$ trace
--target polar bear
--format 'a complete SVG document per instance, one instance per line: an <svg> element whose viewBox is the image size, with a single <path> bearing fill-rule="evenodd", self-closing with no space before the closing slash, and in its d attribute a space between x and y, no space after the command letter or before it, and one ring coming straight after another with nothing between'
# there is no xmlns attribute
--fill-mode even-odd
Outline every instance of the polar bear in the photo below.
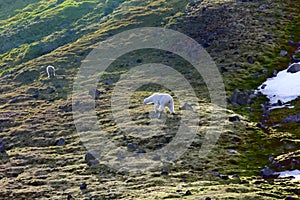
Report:
<svg viewBox="0 0 300 200"><path fill-rule="evenodd" d="M168 108L171 114L175 114L174 109L174 103L173 99L171 95L167 94L154 93L154 94L144 99L144 104L154 103L154 109L155 113L158 113L157 117L160 118L161 114L163 111L165 107L169 107Z"/></svg>
<svg viewBox="0 0 300 200"><path fill-rule="evenodd" d="M55 70L54 66L49 65L48 67L47 65L46 71L48 75L48 78L56 76L55 75Z"/></svg>

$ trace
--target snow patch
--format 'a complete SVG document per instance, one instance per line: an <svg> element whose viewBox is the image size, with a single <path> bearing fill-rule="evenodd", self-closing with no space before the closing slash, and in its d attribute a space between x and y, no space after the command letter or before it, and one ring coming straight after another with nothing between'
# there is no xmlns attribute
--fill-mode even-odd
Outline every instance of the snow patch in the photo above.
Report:
<svg viewBox="0 0 300 200"><path fill-rule="evenodd" d="M279 176L278 178L292 177L291 176L295 178L292 180L297 181L299 181L300 179L300 171L298 170L294 170L292 171L286 171L275 173L280 175Z"/></svg>
<svg viewBox="0 0 300 200"><path fill-rule="evenodd" d="M265 95L266 95L268 99L269 99L271 104L275 104L279 101L280 101L284 104L293 100L300 96L300 72L293 73L287 72L289 68L295 64L300 64L300 63L293 63L286 69L282 71L278 72L277 76L276 77L268 78L265 82L260 85L256 91L256 93L260 92Z"/></svg>

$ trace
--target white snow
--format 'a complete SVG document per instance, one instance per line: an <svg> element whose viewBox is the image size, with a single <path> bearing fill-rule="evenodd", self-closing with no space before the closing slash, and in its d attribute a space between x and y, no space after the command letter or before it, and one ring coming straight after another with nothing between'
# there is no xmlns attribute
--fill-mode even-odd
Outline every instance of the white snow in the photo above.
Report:
<svg viewBox="0 0 300 200"><path fill-rule="evenodd" d="M269 99L271 104L277 103L279 99L282 103L286 103L296 99L300 94L300 72L293 73L287 72L288 68L284 70L279 72L276 77L268 78L262 85L258 87L258 91L257 89L256 92L260 92L265 95L266 95L268 99ZM294 64L292 64L288 67L290 67Z"/></svg>
<svg viewBox="0 0 300 200"><path fill-rule="evenodd" d="M299 181L300 179L300 171L298 170L294 170L292 171L286 171L276 173L280 175L279 176L278 178L281 178L293 176L294 177L293 181Z"/></svg>

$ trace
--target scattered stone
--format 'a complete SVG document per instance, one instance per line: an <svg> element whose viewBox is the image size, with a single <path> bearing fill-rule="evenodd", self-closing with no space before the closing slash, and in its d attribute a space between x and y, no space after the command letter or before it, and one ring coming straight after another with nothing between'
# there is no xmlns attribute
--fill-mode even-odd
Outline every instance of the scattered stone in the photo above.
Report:
<svg viewBox="0 0 300 200"><path fill-rule="evenodd" d="M0 153L5 153L6 151L4 142L0 142Z"/></svg>
<svg viewBox="0 0 300 200"><path fill-rule="evenodd" d="M276 77L278 73L277 69L276 71L275 69L272 74L273 74L274 77Z"/></svg>
<svg viewBox="0 0 300 200"><path fill-rule="evenodd" d="M234 179L240 179L240 176L237 174L233 174L232 177Z"/></svg>
<svg viewBox="0 0 300 200"><path fill-rule="evenodd" d="M269 127L261 122L259 122L255 125L258 127L263 129L267 129Z"/></svg>
<svg viewBox="0 0 300 200"><path fill-rule="evenodd" d="M288 52L285 50L281 50L279 55L283 57L288 55Z"/></svg>
<svg viewBox="0 0 300 200"><path fill-rule="evenodd" d="M300 121L300 113L294 115L290 115L288 116L283 119L283 123L293 123L294 122L299 123Z"/></svg>
<svg viewBox="0 0 300 200"><path fill-rule="evenodd" d="M96 160L92 160L88 161L88 166L95 166L99 164L99 161L95 159Z"/></svg>
<svg viewBox="0 0 300 200"><path fill-rule="evenodd" d="M297 50L293 56L292 54L292 58L293 62L300 62L300 50Z"/></svg>
<svg viewBox="0 0 300 200"><path fill-rule="evenodd" d="M211 200L211 198L210 197L206 197L205 200Z"/></svg>
<svg viewBox="0 0 300 200"><path fill-rule="evenodd" d="M261 180L257 180L252 183L256 185L265 184L266 182Z"/></svg>
<svg viewBox="0 0 300 200"><path fill-rule="evenodd" d="M191 191L189 190L187 190L185 194L186 196L191 195L192 195Z"/></svg>
<svg viewBox="0 0 300 200"><path fill-rule="evenodd" d="M251 113L255 111L254 110L252 107L247 107L245 108L251 112Z"/></svg>
<svg viewBox="0 0 300 200"><path fill-rule="evenodd" d="M131 152L136 150L138 147L138 145L137 144L129 143L127 146L127 150Z"/></svg>
<svg viewBox="0 0 300 200"><path fill-rule="evenodd" d="M240 121L240 120L239 116L231 116L233 117L229 117L229 121L231 122Z"/></svg>
<svg viewBox="0 0 300 200"><path fill-rule="evenodd" d="M268 70L267 69L263 69L262 72L264 74L268 73Z"/></svg>
<svg viewBox="0 0 300 200"><path fill-rule="evenodd" d="M179 108L182 110L193 110L193 108L190 104L186 103L181 107Z"/></svg>
<svg viewBox="0 0 300 200"><path fill-rule="evenodd" d="M64 144L65 140L63 139L65 138L61 138L57 141L56 145L59 146L65 145Z"/></svg>
<svg viewBox="0 0 300 200"><path fill-rule="evenodd" d="M87 188L87 186L86 182L84 182L80 185L80 189L83 190Z"/></svg>
<svg viewBox="0 0 300 200"><path fill-rule="evenodd" d="M229 176L227 175L219 174L219 177L224 180L228 180L229 178Z"/></svg>
<svg viewBox="0 0 300 200"><path fill-rule="evenodd" d="M258 9L260 10L264 10L269 8L269 6L265 4L261 4L263 5L260 5Z"/></svg>
<svg viewBox="0 0 300 200"><path fill-rule="evenodd" d="M161 172L162 177L163 176L168 176L168 171L164 170Z"/></svg>
<svg viewBox="0 0 300 200"><path fill-rule="evenodd" d="M145 153L147 152L143 149L138 149L136 152L136 153L141 154L141 153Z"/></svg>
<svg viewBox="0 0 300 200"><path fill-rule="evenodd" d="M228 150L228 153L233 154L238 154L238 151L236 150Z"/></svg>
<svg viewBox="0 0 300 200"><path fill-rule="evenodd" d="M290 65L287 71L288 72L292 73L296 73L300 71L300 63L295 63L291 65Z"/></svg>
<svg viewBox="0 0 300 200"><path fill-rule="evenodd" d="M273 21L269 21L269 25L274 25L276 23Z"/></svg>
<svg viewBox="0 0 300 200"><path fill-rule="evenodd" d="M225 66L221 66L220 69L222 73L224 72L228 72L228 70Z"/></svg>
<svg viewBox="0 0 300 200"><path fill-rule="evenodd" d="M260 104L260 107L263 112L266 112L267 110L266 106L264 104Z"/></svg>
<svg viewBox="0 0 300 200"><path fill-rule="evenodd" d="M89 91L89 95L93 97L93 99L98 99L100 96L101 95L105 93L100 91L99 90L94 88L90 88Z"/></svg>
<svg viewBox="0 0 300 200"><path fill-rule="evenodd" d="M240 90L236 89L235 88L234 92L230 98L228 99L229 103L230 103L235 106L243 106L249 104L253 103L252 102L251 97L250 99L251 92L249 90L245 90L241 92Z"/></svg>
<svg viewBox="0 0 300 200"><path fill-rule="evenodd" d="M71 194L68 194L67 199L67 200L71 200L73 198Z"/></svg>
<svg viewBox="0 0 300 200"><path fill-rule="evenodd" d="M235 63L234 63L230 65L233 69L240 69L240 67Z"/></svg>
<svg viewBox="0 0 300 200"><path fill-rule="evenodd" d="M271 35L267 34L268 35L264 35L265 39L269 40L273 38Z"/></svg>
<svg viewBox="0 0 300 200"><path fill-rule="evenodd" d="M265 168L261 170L261 175L263 179L274 179L278 177L279 175L279 174L272 172L274 171L267 166L265 166Z"/></svg>
<svg viewBox="0 0 300 200"><path fill-rule="evenodd" d="M257 72L252 76L257 79L258 77L259 79L259 73Z"/></svg>
<svg viewBox="0 0 300 200"><path fill-rule="evenodd" d="M96 160L97 154L96 152L92 150L92 151L87 152L85 156L85 160L87 163L92 160Z"/></svg>
<svg viewBox="0 0 300 200"><path fill-rule="evenodd" d="M251 56L250 55L247 59L247 60L250 64L254 64L254 62L255 62L253 57Z"/></svg>
<svg viewBox="0 0 300 200"><path fill-rule="evenodd" d="M288 40L289 45L291 46L295 46L295 42L292 40Z"/></svg>

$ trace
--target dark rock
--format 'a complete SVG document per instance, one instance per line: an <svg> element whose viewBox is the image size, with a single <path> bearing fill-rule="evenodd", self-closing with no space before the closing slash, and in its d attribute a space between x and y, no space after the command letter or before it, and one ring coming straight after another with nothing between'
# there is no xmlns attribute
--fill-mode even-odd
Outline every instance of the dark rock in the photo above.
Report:
<svg viewBox="0 0 300 200"><path fill-rule="evenodd" d="M65 105L60 105L58 108L62 110L64 112L71 112L72 110L72 105L73 104L69 103Z"/></svg>
<svg viewBox="0 0 300 200"><path fill-rule="evenodd" d="M115 82L114 81L113 79L109 79L105 81L105 84L107 85L111 85Z"/></svg>
<svg viewBox="0 0 300 200"><path fill-rule="evenodd" d="M265 166L265 168L261 170L261 177L264 179L273 179L278 177L279 175L278 173L274 173L272 169L271 169L267 166Z"/></svg>
<svg viewBox="0 0 300 200"><path fill-rule="evenodd" d="M0 142L0 153L5 153L6 151L4 142Z"/></svg>
<svg viewBox="0 0 300 200"><path fill-rule="evenodd" d="M46 92L50 94L54 93L55 91L53 88L48 86L46 89Z"/></svg>
<svg viewBox="0 0 300 200"><path fill-rule="evenodd" d="M32 97L33 98L37 99L39 96L38 94L33 94Z"/></svg>
<svg viewBox="0 0 300 200"><path fill-rule="evenodd" d="M266 89L264 88L268 85L264 84L261 86L261 89Z"/></svg>
<svg viewBox="0 0 300 200"><path fill-rule="evenodd" d="M273 74L274 77L276 77L278 73L277 69L276 71L275 69L272 74Z"/></svg>
<svg viewBox="0 0 300 200"><path fill-rule="evenodd" d="M192 195L191 191L189 190L187 190L185 194L186 196L191 195Z"/></svg>
<svg viewBox="0 0 300 200"><path fill-rule="evenodd" d="M299 56L300 52L297 52L297 54L292 55L292 58L293 62L298 62L296 63L300 62L300 54Z"/></svg>
<svg viewBox="0 0 300 200"><path fill-rule="evenodd" d="M68 194L67 199L67 200L71 200L73 198L71 194Z"/></svg>
<svg viewBox="0 0 300 200"><path fill-rule="evenodd" d="M283 121L285 123L293 123L294 122L299 123L300 121L300 113L294 115L290 115L284 118Z"/></svg>
<svg viewBox="0 0 300 200"><path fill-rule="evenodd" d="M193 110L192 106L190 104L186 103L181 107L179 108L182 110Z"/></svg>
<svg viewBox="0 0 300 200"><path fill-rule="evenodd" d="M249 184L249 182L245 180L243 180L239 183L242 184Z"/></svg>
<svg viewBox="0 0 300 200"><path fill-rule="evenodd" d="M224 180L228 180L229 178L229 176L227 175L219 174L219 177Z"/></svg>
<svg viewBox="0 0 300 200"><path fill-rule="evenodd" d="M240 121L240 120L239 116L231 116L233 117L229 117L229 121L231 122Z"/></svg>
<svg viewBox="0 0 300 200"><path fill-rule="evenodd" d="M105 93L100 91L99 90L94 88L90 88L89 91L89 95L93 97L94 99L98 99L100 96L101 95Z"/></svg>
<svg viewBox="0 0 300 200"><path fill-rule="evenodd" d="M267 111L267 109L265 105L264 104L260 104L260 107L263 112Z"/></svg>
<svg viewBox="0 0 300 200"><path fill-rule="evenodd" d="M251 56L250 55L247 59L247 60L250 64L254 64L254 62L255 62L253 57Z"/></svg>
<svg viewBox="0 0 300 200"><path fill-rule="evenodd" d="M251 112L251 113L255 111L254 110L252 107L247 107L245 108Z"/></svg>
<svg viewBox="0 0 300 200"><path fill-rule="evenodd" d="M127 150L131 152L136 150L138 147L138 145L137 144L129 143L127 146Z"/></svg>
<svg viewBox="0 0 300 200"><path fill-rule="evenodd" d="M168 171L164 170L161 172L162 177L163 176L168 176Z"/></svg>
<svg viewBox="0 0 300 200"><path fill-rule="evenodd" d="M65 140L63 139L65 138L61 138L57 141L56 145L59 146L65 145L64 144Z"/></svg>
<svg viewBox="0 0 300 200"><path fill-rule="evenodd" d="M258 127L263 129L267 129L269 127L261 122L259 122L255 125Z"/></svg>
<svg viewBox="0 0 300 200"><path fill-rule="evenodd" d="M87 186L86 182L84 182L80 185L80 189L83 190L87 188Z"/></svg>
<svg viewBox="0 0 300 200"><path fill-rule="evenodd" d="M240 69L240 67L235 63L234 63L230 65L233 69Z"/></svg>
<svg viewBox="0 0 300 200"><path fill-rule="evenodd" d="M233 174L232 177L234 179L240 179L240 176L237 174Z"/></svg>
<svg viewBox="0 0 300 200"><path fill-rule="evenodd" d="M191 1L188 5L192 7L197 5L196 4L196 3L192 1L192 3Z"/></svg>
<svg viewBox="0 0 300 200"><path fill-rule="evenodd" d="M268 70L267 69L263 69L262 72L264 74L268 73Z"/></svg>
<svg viewBox="0 0 300 200"><path fill-rule="evenodd" d="M221 66L220 69L222 73L224 72L228 72L228 70L225 66Z"/></svg>
<svg viewBox="0 0 300 200"><path fill-rule="evenodd" d="M252 183L256 185L265 184L266 182L261 180L257 180Z"/></svg>
<svg viewBox="0 0 300 200"><path fill-rule="evenodd" d="M235 88L234 92L230 98L228 99L229 103L230 103L235 106L242 106L252 103L251 99L250 98L251 92L248 90L244 90L242 93L240 90L236 89Z"/></svg>
<svg viewBox="0 0 300 200"><path fill-rule="evenodd" d="M257 79L258 77L259 79L259 73L257 72L252 76Z"/></svg>
<svg viewBox="0 0 300 200"><path fill-rule="evenodd" d="M300 71L300 63L295 63L291 65L290 65L287 71L288 72L292 73L296 73Z"/></svg>
<svg viewBox="0 0 300 200"><path fill-rule="evenodd" d="M269 25L274 25L276 23L273 21L269 21Z"/></svg>
<svg viewBox="0 0 300 200"><path fill-rule="evenodd" d="M288 55L288 52L285 50L281 50L279 54L280 56L284 56Z"/></svg>
<svg viewBox="0 0 300 200"><path fill-rule="evenodd" d="M265 4L261 4L263 5L260 5L258 9L260 10L264 10L269 8L269 6Z"/></svg>
<svg viewBox="0 0 300 200"><path fill-rule="evenodd" d="M139 149L135 152L137 153L141 154L139 153L145 153L147 152L143 149Z"/></svg>
<svg viewBox="0 0 300 200"><path fill-rule="evenodd" d="M99 164L99 161L95 159L96 160L92 160L88 161L88 164L87 162L88 166L95 166Z"/></svg>
<svg viewBox="0 0 300 200"><path fill-rule="evenodd" d="M96 152L92 150L88 152L87 152L85 156L85 161L88 162L92 160L96 160L97 156L97 152Z"/></svg>
<svg viewBox="0 0 300 200"><path fill-rule="evenodd" d="M269 40L273 38L271 35L267 34L268 35L264 35L265 39Z"/></svg>
<svg viewBox="0 0 300 200"><path fill-rule="evenodd" d="M206 197L205 200L211 200L211 198L210 197Z"/></svg>
<svg viewBox="0 0 300 200"><path fill-rule="evenodd" d="M288 44L291 46L295 46L295 42L292 40L288 40Z"/></svg>

